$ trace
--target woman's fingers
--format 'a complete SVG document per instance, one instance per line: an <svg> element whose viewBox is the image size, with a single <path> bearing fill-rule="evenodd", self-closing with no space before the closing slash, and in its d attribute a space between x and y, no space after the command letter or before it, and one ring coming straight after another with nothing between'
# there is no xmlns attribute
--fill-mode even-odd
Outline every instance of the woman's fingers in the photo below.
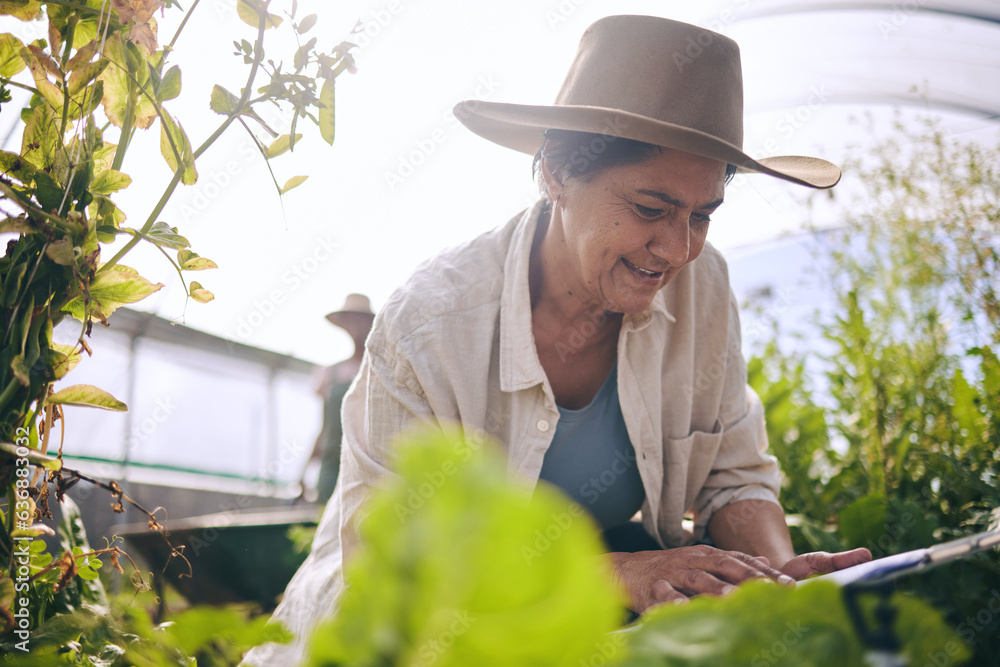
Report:
<svg viewBox="0 0 1000 667"><path fill-rule="evenodd" d="M723 551L714 549L706 558L710 559L702 567L729 583L738 584L748 579L761 578L769 578L784 584L791 584L795 582L792 578L751 556L739 552Z"/></svg>
<svg viewBox="0 0 1000 667"><path fill-rule="evenodd" d="M703 545L659 551L614 554L615 569L626 588L635 610L642 611L651 606L698 595L725 595L745 580L768 578L789 585L795 583L791 577L771 567L767 560L736 552L725 551Z"/></svg>
<svg viewBox="0 0 1000 667"><path fill-rule="evenodd" d="M668 581L660 579L656 581L651 588L652 605L672 602L677 603L687 601L687 596L677 590Z"/></svg>

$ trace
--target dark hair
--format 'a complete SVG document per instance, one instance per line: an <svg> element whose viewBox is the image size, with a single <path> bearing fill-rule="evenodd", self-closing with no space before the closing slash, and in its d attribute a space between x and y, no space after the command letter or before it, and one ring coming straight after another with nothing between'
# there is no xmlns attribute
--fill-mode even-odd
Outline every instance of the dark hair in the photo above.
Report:
<svg viewBox="0 0 1000 667"><path fill-rule="evenodd" d="M555 166L553 173L560 172L563 179L571 177L588 182L599 172L607 168L640 163L663 149L660 146L610 135L563 130L549 129L544 132L545 142L534 158L532 168L533 175L539 182L539 187L543 198L548 199L547 190L539 177L539 165L543 157ZM728 184L735 174L737 167L727 163L725 180Z"/></svg>

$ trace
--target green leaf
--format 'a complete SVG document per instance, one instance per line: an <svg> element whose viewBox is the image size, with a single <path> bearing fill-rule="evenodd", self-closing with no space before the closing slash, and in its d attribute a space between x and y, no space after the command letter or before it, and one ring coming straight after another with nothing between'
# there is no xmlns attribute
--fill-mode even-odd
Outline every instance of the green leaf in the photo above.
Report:
<svg viewBox="0 0 1000 667"><path fill-rule="evenodd" d="M157 92L157 99L162 102L168 100L176 98L181 92L181 71L177 65L173 65L163 76Z"/></svg>
<svg viewBox="0 0 1000 667"><path fill-rule="evenodd" d="M160 145L161 153L171 170L176 172L178 168L178 163L174 148L179 152L184 170L182 177L182 182L187 185L191 185L195 183L198 177L194 162L192 149L186 134L181 126L168 114L164 113L161 125L161 136ZM170 138L174 141L171 147Z"/></svg>
<svg viewBox="0 0 1000 667"><path fill-rule="evenodd" d="M308 60L310 53L318 41L318 38L314 37L297 49L294 55L293 62L295 70L298 71L305 67L308 63Z"/></svg>
<svg viewBox="0 0 1000 667"><path fill-rule="evenodd" d="M241 20L256 29L259 29L260 18L263 14L265 17L265 29L276 28L283 22L282 18L276 15L267 13L265 4L259 0L238 0L237 7L237 12Z"/></svg>
<svg viewBox="0 0 1000 667"><path fill-rule="evenodd" d="M0 15L10 15L15 17L24 21L30 21L36 18L41 9L41 3L37 0L4 0L0 2Z"/></svg>
<svg viewBox="0 0 1000 667"><path fill-rule="evenodd" d="M427 648L447 633L448 643L433 654L435 667L462 667L470 665L551 665L605 664L591 661L604 634L617 626L621 613L620 600L601 559L602 546L596 528L584 509L549 485L541 484L531 496L507 481L503 459L496 444L464 439L458 432L434 430L411 435L394 444L399 457L392 467L399 474L375 492L360 528L363 547L346 566L345 578L348 583L338 615L313 633L307 665L395 665L428 664Z"/></svg>
<svg viewBox="0 0 1000 667"><path fill-rule="evenodd" d="M210 103L210 108L217 113L223 115L230 115L235 111L239 103L240 98L219 85L217 83L213 88Z"/></svg>
<svg viewBox="0 0 1000 667"><path fill-rule="evenodd" d="M111 411L127 411L127 406L106 391L92 385L82 384L64 388L48 397L44 403L49 404L72 405L78 406L93 407Z"/></svg>
<svg viewBox="0 0 1000 667"><path fill-rule="evenodd" d="M62 309L77 319L83 321L87 312L99 318L107 318L118 308L125 304L137 302L163 287L162 283L153 284L141 276L133 269L120 265L115 265L111 269L99 271L90 286L90 302L86 303L84 295L77 296Z"/></svg>
<svg viewBox="0 0 1000 667"><path fill-rule="evenodd" d="M57 343L51 343L48 352L48 362L53 371L54 378L58 380L63 377L77 366L82 357L82 353L74 346Z"/></svg>
<svg viewBox="0 0 1000 667"><path fill-rule="evenodd" d="M27 456L22 458L27 458L31 465L39 466L49 470L57 471L62 469L62 460L58 458L44 455L30 447ZM0 442L0 453L10 458L17 458L21 456L18 453L19 447L11 443Z"/></svg>
<svg viewBox="0 0 1000 667"><path fill-rule="evenodd" d="M307 32L312 29L315 25L317 20L317 14L310 14L303 18L298 25L298 30L299 34L303 34Z"/></svg>
<svg viewBox="0 0 1000 667"><path fill-rule="evenodd" d="M20 217L14 218L8 217L0 221L0 233L28 234L41 232L37 229L30 225L24 217Z"/></svg>
<svg viewBox="0 0 1000 667"><path fill-rule="evenodd" d="M162 247L180 250L190 246L190 242L184 237L178 234L176 227L171 227L165 222L160 221L155 223L146 235L145 239L156 245Z"/></svg>
<svg viewBox="0 0 1000 667"><path fill-rule="evenodd" d="M877 492L858 499L843 509L838 515L839 528L845 544L849 548L872 545L884 534L886 521L887 503L885 497Z"/></svg>
<svg viewBox="0 0 1000 667"><path fill-rule="evenodd" d="M200 303L207 303L211 301L215 298L213 293L203 288L200 283L193 281L189 285L191 298Z"/></svg>
<svg viewBox="0 0 1000 667"><path fill-rule="evenodd" d="M5 151L0 151L0 168L6 176L16 179L25 185L29 185L32 181L35 170L30 163L18 154Z"/></svg>
<svg viewBox="0 0 1000 667"><path fill-rule="evenodd" d="M326 79L322 87L319 100L320 106L318 113L319 126L322 138L330 145L333 145L335 134L335 84L334 79Z"/></svg>
<svg viewBox="0 0 1000 667"><path fill-rule="evenodd" d="M8 33L0 34L0 77L11 78L20 72L25 68L25 63L20 54L21 50L25 48L24 44L15 36Z"/></svg>
<svg viewBox="0 0 1000 667"><path fill-rule="evenodd" d="M131 177L121 172L111 169L106 169L98 174L91 185L91 192L94 194L107 195L125 188L132 182Z"/></svg>
<svg viewBox="0 0 1000 667"><path fill-rule="evenodd" d="M296 187L300 185L307 180L308 176L306 175L299 175L291 178L283 185L278 194L284 194Z"/></svg>
<svg viewBox="0 0 1000 667"><path fill-rule="evenodd" d="M266 150L266 157L269 159L276 157L290 150L291 144L291 136L288 134L284 134L270 144ZM295 139L296 142L300 140L303 134L296 134Z"/></svg>
<svg viewBox="0 0 1000 667"><path fill-rule="evenodd" d="M64 197L64 188L57 183L49 174L43 171L37 171L34 176L35 186L35 195L40 207L47 212L57 211L63 203Z"/></svg>

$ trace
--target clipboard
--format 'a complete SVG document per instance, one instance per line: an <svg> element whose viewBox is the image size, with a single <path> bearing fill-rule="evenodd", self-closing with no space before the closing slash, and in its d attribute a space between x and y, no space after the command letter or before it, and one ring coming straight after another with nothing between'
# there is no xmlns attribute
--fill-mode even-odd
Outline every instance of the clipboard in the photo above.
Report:
<svg viewBox="0 0 1000 667"><path fill-rule="evenodd" d="M987 531L929 547L909 551L877 559L810 579L810 581L831 581L845 587L861 587L878 586L899 577L922 571L1000 546L1000 526Z"/></svg>

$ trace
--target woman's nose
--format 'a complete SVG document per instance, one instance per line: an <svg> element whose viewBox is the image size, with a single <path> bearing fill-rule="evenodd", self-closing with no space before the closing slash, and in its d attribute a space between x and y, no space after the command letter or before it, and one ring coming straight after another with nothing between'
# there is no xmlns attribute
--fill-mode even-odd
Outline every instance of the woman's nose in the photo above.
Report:
<svg viewBox="0 0 1000 667"><path fill-rule="evenodd" d="M668 264L672 267L680 267L686 263L689 255L690 247L690 226L686 216L681 215L661 222L657 227L654 235L648 246L651 253Z"/></svg>

